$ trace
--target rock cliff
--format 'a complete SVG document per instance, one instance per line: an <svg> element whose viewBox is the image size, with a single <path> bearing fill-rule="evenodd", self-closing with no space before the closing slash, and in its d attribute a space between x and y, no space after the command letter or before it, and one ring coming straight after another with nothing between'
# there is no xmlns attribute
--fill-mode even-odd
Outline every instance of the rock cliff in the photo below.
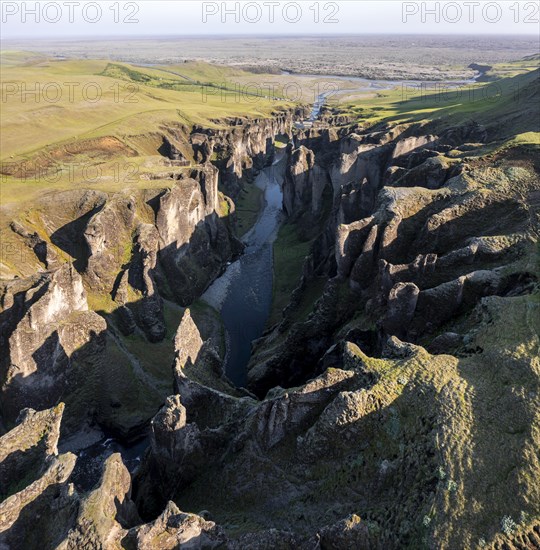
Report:
<svg viewBox="0 0 540 550"><path fill-rule="evenodd" d="M256 344L248 376L250 388L261 395L276 384L297 384L307 375L317 373L315 366L329 346L335 343L332 333L356 319L378 342L392 334L428 345L441 327L471 310L484 296L522 292L524 280L533 288L538 279L531 266L525 267L537 232L538 208L526 198L536 193L538 177L532 165L514 168L502 158L499 168L492 168L486 158L469 163L445 156L460 134L469 139L486 138L486 130L473 124L460 129L444 130L438 135L424 132L430 129L418 124L400 124L373 131L354 128L341 137L333 159L328 159L325 134L310 138L313 151L302 146L292 152L284 196L285 210L290 213L290 221L303 230L303 221L298 213L313 212L313 197L305 192L320 194L320 188L332 188L333 204L330 216L319 220L319 233L305 262L304 280L328 279L326 285L308 318L294 323L295 308L288 308L281 323ZM302 285L294 299L301 301Z"/></svg>

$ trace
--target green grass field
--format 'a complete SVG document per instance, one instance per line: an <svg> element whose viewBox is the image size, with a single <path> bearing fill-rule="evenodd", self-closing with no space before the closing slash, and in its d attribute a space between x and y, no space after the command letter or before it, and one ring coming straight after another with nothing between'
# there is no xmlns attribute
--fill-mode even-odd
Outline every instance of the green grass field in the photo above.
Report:
<svg viewBox="0 0 540 550"><path fill-rule="evenodd" d="M236 201L237 232L239 236L242 236L248 232L253 226L257 220L260 212L263 199L263 191L254 184L252 183L246 185L244 189L242 189L239 196Z"/></svg>
<svg viewBox="0 0 540 550"><path fill-rule="evenodd" d="M242 115L268 116L277 104L264 98L247 101L231 92L203 95L203 87L189 82L169 72L96 60L53 60L37 58L30 62L24 53L9 52L2 55L2 96L3 102L1 159L29 154L43 147L69 140L104 135L118 135L144 133L162 121L171 120L188 123L214 125L216 119ZM226 69L218 71L196 63L188 72L191 77L204 83L212 83L211 77L221 82ZM176 84L177 89L158 87L160 83Z"/></svg>
<svg viewBox="0 0 540 550"><path fill-rule="evenodd" d="M0 161L2 165L1 198L3 205L29 201L44 192L71 188L75 185L110 191L119 191L128 187L163 186L163 182L139 178L142 172L160 172L164 168L159 163L160 127L184 127L187 133L196 125L219 128L227 124L227 118L243 116L252 117L268 117L276 110L288 106L287 102L247 96L237 92L233 84L227 89L225 83L246 74L242 71L200 63L187 63L178 67L144 67L98 60L56 60L30 52L2 51L1 85L2 103ZM24 178L19 172L14 178L10 167L25 161ZM190 161L191 149L186 145L185 156ZM52 165L54 169L52 174L47 171Z"/></svg>
<svg viewBox="0 0 540 550"><path fill-rule="evenodd" d="M531 110L535 108L534 98L529 97L531 87L539 77L539 69L530 70L529 65L525 66L519 61L512 69L512 74L491 82L465 84L457 89L452 89L439 84L413 85L404 85L391 90L369 95L349 102L344 98L343 103L338 107L338 111L357 117L358 121L370 125L383 121L388 122L424 122L444 119L446 125L451 126L466 119L473 119L480 123L489 124L495 122L498 116L506 116L514 112L518 114L523 112L523 107L530 103ZM523 125L523 118L517 117L515 121L501 129L501 136L511 139L518 134L524 134L521 139L531 138L533 144L538 142L537 132L530 132L527 124Z"/></svg>
<svg viewBox="0 0 540 550"><path fill-rule="evenodd" d="M299 236L297 226L289 223L284 223L281 227L273 247L274 255L274 278L272 307L268 323L269 326L274 324L280 320L282 311L290 301L291 294L299 283L302 268L305 258L308 254L312 241L302 241Z"/></svg>

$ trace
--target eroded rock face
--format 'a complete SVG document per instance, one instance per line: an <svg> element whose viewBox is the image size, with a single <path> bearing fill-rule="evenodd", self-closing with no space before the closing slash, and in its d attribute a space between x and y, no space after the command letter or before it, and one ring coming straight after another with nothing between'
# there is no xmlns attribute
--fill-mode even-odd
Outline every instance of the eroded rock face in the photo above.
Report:
<svg viewBox="0 0 540 550"><path fill-rule="evenodd" d="M77 512L78 504L78 499L72 488L66 483L75 465L76 456L70 453L50 458L47 468L41 477L17 493L9 497L0 504L0 544L4 544L8 548L54 548L61 542L67 531L68 526Z"/></svg>
<svg viewBox="0 0 540 550"><path fill-rule="evenodd" d="M292 218L307 215L315 218L320 215L323 205L323 192L330 182L325 169L319 165L315 163L315 153L302 145L301 147L293 152L287 169L283 186L283 204L286 214Z"/></svg>
<svg viewBox="0 0 540 550"><path fill-rule="evenodd" d="M42 276L37 282L29 281L29 287L18 298L19 309L14 306L3 313L9 320L5 323L13 327L7 342L7 353L3 357L2 377L3 381L2 390L3 394L2 409L5 418L14 420L22 408L29 406L40 408L51 406L58 402L66 387L84 378L85 370L97 361L104 348L103 336L106 326L104 319L88 309L82 278L70 264L59 268Z"/></svg>
<svg viewBox="0 0 540 550"><path fill-rule="evenodd" d="M187 305L197 298L220 272L226 261L239 252L241 246L232 235L229 227L219 215L220 208L217 188L219 172L210 164L192 174L195 178L182 178L173 187L155 198L155 227L142 223L137 231L129 272L128 283L145 297L138 305L148 302L147 310L157 310L153 316L146 310L145 317L149 319L156 318L159 326L153 327L152 339L163 338L162 314L159 310L157 292L165 287L175 300L182 304ZM142 283L136 284L137 276Z"/></svg>
<svg viewBox="0 0 540 550"><path fill-rule="evenodd" d="M470 362L447 355L433 356L420 346L404 342L394 336L388 339L380 360L369 357L353 344L345 344L336 358L346 370L328 369L322 376L296 389L273 389L261 403L243 407L237 398L221 396L188 382L179 385L179 395L169 399L166 412L155 419L166 427L149 459L176 447L180 433L196 433L191 449L205 448L204 456L191 454L183 439L182 452L153 471L145 470L143 485L161 474L171 482L179 477L169 466L180 461L187 470L197 465L193 478L172 498L184 502L195 499L198 507L210 508L217 523L256 521L258 534L247 534L231 541L230 548L261 544L263 540L277 547L311 548L318 542L323 548L403 548L425 534L425 510L436 507L434 538L451 548L455 541L474 540L477 519L465 527L459 518L471 518L466 506L457 508L451 494L466 491L462 484L470 483L478 495L476 480L495 479L500 464L461 463L476 454L469 445L474 441L491 449L500 440L485 432L468 431L473 419L485 416L501 391L498 379L488 383L478 369L501 377L506 369L517 369L523 359L493 349L487 359L477 355ZM487 321L471 339L471 347L497 338L508 319L496 304L506 298L495 298L478 307ZM538 412L531 402L520 407L520 419L512 416L519 399L511 390L504 394L510 408L507 413L497 408L496 433L509 423L515 427ZM486 403L468 393L466 380L479 375L488 385ZM496 536L500 520L490 504L482 513L491 526L490 537ZM536 359L524 359L522 374L536 391L538 380L531 368ZM537 536L537 532L520 527L514 539L516 547ZM518 319L528 300L519 298L510 317ZM526 346L535 341L537 334L523 325ZM496 509L521 507L518 495ZM501 461L513 462L507 455ZM367 513L369 520L359 520Z"/></svg>
<svg viewBox="0 0 540 550"><path fill-rule="evenodd" d="M220 528L214 523L206 520L194 514L183 513L174 503L170 501L161 515L154 521L131 530L125 540L126 547L142 550L175 550L179 548L184 548L194 550L222 547L226 541L226 537Z"/></svg>
<svg viewBox="0 0 540 550"><path fill-rule="evenodd" d="M75 267L92 293L102 296L110 295L121 310L123 330L130 335L138 326L152 342L162 340L165 334L163 308L159 295L163 294L183 304L188 304L198 297L219 273L226 262L241 250L241 246L232 233L232 228L221 215L221 200L218 191L218 169L208 163L187 173L176 174L169 189L153 190L130 190L123 193L107 194L88 191L58 193L57 204L49 205L46 199L39 213L41 223L51 234L46 236L54 245L37 233L33 234L17 222L13 222L13 230L35 251L40 261L50 268L58 264L55 254L56 247L76 258Z"/></svg>
<svg viewBox="0 0 540 550"><path fill-rule="evenodd" d="M350 370L328 369L325 374L302 387L292 390L275 389L262 403L245 408L237 398L221 397L221 409L216 395L203 388L198 389L197 398L185 408L181 402L189 402L190 395L184 400L185 386L178 387L180 394L169 399L166 407L153 422L163 426L148 458L155 468L145 467L138 487L168 480L171 485L186 469L194 472L193 480L183 485L173 498L185 498L189 495L204 495L212 501L212 509L219 517L226 518L228 509L258 523L257 533L246 534L229 542L227 547L234 549L246 547L311 548L318 544L323 548L339 549L384 547L381 536L369 531L367 524L355 516L343 512L353 504L343 504L352 498L359 507L358 496L354 497L341 484L358 483L347 476L341 481L336 480L340 497L335 500L333 490L323 490L318 486L333 475L326 469L340 463L352 442L359 452L367 448L377 426L388 421L393 414L384 410L389 401L377 397L377 390L370 390L377 379L371 371L368 359L357 348L348 346L341 360ZM362 478L373 488L389 487L385 480L397 466L385 465L385 476L378 475L375 483ZM209 424L204 411L211 408L228 421L219 428ZM185 444L188 434L196 434L189 449ZM171 449L181 452L161 461ZM197 447L206 449L204 453L192 454ZM334 514L342 517L341 521L331 520ZM174 471L173 464L182 464L182 468ZM212 488L212 498L203 487ZM277 511L287 509L287 514L281 515ZM267 469L270 458L273 467ZM211 501L199 500L201 505ZM179 437L184 444L178 447Z"/></svg>
<svg viewBox="0 0 540 550"><path fill-rule="evenodd" d="M189 372L195 370L202 374L207 373L211 373L219 377L223 376L221 359L213 341L210 339L203 341L201 334L191 315L189 308L184 312L175 336L175 363L174 368L177 378L182 376L185 372Z"/></svg>
<svg viewBox="0 0 540 550"><path fill-rule="evenodd" d="M11 222L10 227L13 231L23 239L25 244L34 252L38 260L44 265L46 269L52 269L58 266L58 255L52 246L39 236L38 232L30 232L21 224L15 220Z"/></svg>
<svg viewBox="0 0 540 550"><path fill-rule="evenodd" d="M3 483L10 481L10 487L3 485L2 490L4 500L0 504L0 544L7 548L52 549L74 550L81 548L122 548L121 539L128 533L124 529L141 522L131 498L131 478L118 453L108 457L103 466L103 474L96 488L86 494L79 493L70 480L77 458L73 453L58 454L57 448L64 405L60 403L56 408L38 412L26 408L21 415L20 424L1 438L0 469Z"/></svg>
<svg viewBox="0 0 540 550"><path fill-rule="evenodd" d="M411 322L415 313L420 292L419 288L413 283L397 283L390 291L388 298L388 302L386 315L383 326L387 333L401 336L407 332L407 328Z"/></svg>
<svg viewBox="0 0 540 550"><path fill-rule="evenodd" d="M123 526L129 527L139 521L136 509L130 498L131 492L131 478L119 454L114 454L105 460L103 467L103 473L98 487L86 495L80 497L80 502L77 516L73 526L69 531L64 541L57 547L61 550L74 550L80 548L122 548L121 540L125 534Z"/></svg>
<svg viewBox="0 0 540 550"><path fill-rule="evenodd" d="M241 118L227 120L229 128L224 130L195 127L191 133L190 140L194 151L195 159L199 162L204 163L212 159L219 168L222 175L222 182L228 195L235 198L238 194L244 182L250 180L273 158L273 143L276 136L290 136L293 118L301 113L278 111L272 118L256 119L249 120Z"/></svg>
<svg viewBox="0 0 540 550"><path fill-rule="evenodd" d="M329 335L356 315L366 315L377 331L427 345L440 328L470 310L485 296L504 294L517 278L522 278L520 260L528 254L526 242L534 238L536 221L528 215L529 207L522 197L538 184L533 171L510 168L493 169L482 164L473 167L445 154L456 145L456 135L485 135L485 130L474 125L435 135L419 125L396 125L378 132L346 131L340 137L340 148L331 160L324 160L334 188L333 210L314 243L305 264L302 278L293 298L295 305L307 299L311 283L322 277L330 278L308 316L299 322L295 320L298 308L290 307L285 311L283 321L257 343L249 366L248 381L250 389L261 395L275 384L294 385L305 379L329 347L337 342ZM304 147L293 153L289 169L301 173L301 182L320 179L314 169L323 150L321 138L311 138L309 155ZM309 210L309 201L297 198L303 210ZM349 288L339 288L343 281Z"/></svg>
<svg viewBox="0 0 540 550"><path fill-rule="evenodd" d="M375 235L372 235L374 226L373 222L373 218L367 218L362 220L348 224L340 224L337 229L336 238L335 253L338 275L343 278L348 277L358 259L363 253L367 253L370 246L373 247Z"/></svg>
<svg viewBox="0 0 540 550"><path fill-rule="evenodd" d="M106 291L112 287L117 273L122 263L126 261L124 248L126 241L130 242L135 219L135 198L113 195L98 212L91 217L85 229L84 236L88 250L88 259L85 273L94 288Z"/></svg>
<svg viewBox="0 0 540 550"><path fill-rule="evenodd" d="M37 412L31 409L25 409L18 420L19 424L0 439L0 471L2 475L2 491L0 506L0 546L8 548L54 548L61 542L77 512L78 502L76 493L68 481L76 462L76 456L70 453L58 455L57 448L64 405L61 403L54 408Z"/></svg>
<svg viewBox="0 0 540 550"><path fill-rule="evenodd" d="M199 331L191 316L190 310L186 308L175 337L176 361L176 368L183 369L187 366L192 366L196 364L204 344Z"/></svg>
<svg viewBox="0 0 540 550"><path fill-rule="evenodd" d="M431 152L432 156L426 159L422 164L418 165L411 169L395 166L390 167L385 175L385 184L397 187L423 187L429 189L437 189L443 186L448 179L457 175L461 169L459 163L453 162L436 152Z"/></svg>
<svg viewBox="0 0 540 550"><path fill-rule="evenodd" d="M197 424L187 424L186 417L186 411L178 396L168 398L164 406L152 421L152 428L151 445L157 468L160 473L161 493L167 495L172 495L192 480L198 471L205 466L207 448Z"/></svg>
<svg viewBox="0 0 540 550"><path fill-rule="evenodd" d="M368 526L356 515L351 515L350 517L342 520L334 525L326 527L320 532L320 545L322 549L334 550L339 550L345 548L355 548L360 550L364 549L367 550L373 548L374 545L370 542L370 538Z"/></svg>
<svg viewBox="0 0 540 550"><path fill-rule="evenodd" d="M70 479L77 457L70 453L58 455L57 450L61 419L64 408L61 404L53 409L37 412L27 408L20 417L20 424L1 438L0 470L2 474L2 501L0 505L0 546L7 548L78 550L82 548L102 548L106 549L137 548L156 549L184 547L191 548L208 548L223 544L226 539L219 527L193 514L183 514L173 503L169 503L159 518L146 525L142 524L131 498L131 477L119 454L112 454L104 461L102 476L95 488L85 494L77 491Z"/></svg>
<svg viewBox="0 0 540 550"><path fill-rule="evenodd" d="M21 479L32 479L28 476L37 477L50 457L57 455L57 445L60 433L60 424L64 408L62 403L55 408L38 412L32 409L24 409L17 420L17 426L0 438L0 495L5 496L11 494Z"/></svg>
<svg viewBox="0 0 540 550"><path fill-rule="evenodd" d="M217 214L217 170L208 168L206 184L208 189L206 193L194 179L182 180L178 186L163 195L160 199L156 222L160 240L159 263L163 270L176 299L183 305L188 305L206 289L209 284L219 273L226 261L239 251L240 247L227 226Z"/></svg>
<svg viewBox="0 0 540 550"><path fill-rule="evenodd" d="M114 296L115 301L122 306L117 312L120 318L121 328L124 334L132 334L137 326L141 327L150 342L161 342L165 336L166 330L163 312L163 302L158 290L154 275L157 259L159 235L155 225L140 223L135 231L134 244L130 265L124 270ZM139 300L134 301L130 295L134 290L142 295Z"/></svg>
<svg viewBox="0 0 540 550"><path fill-rule="evenodd" d="M327 373L303 387L291 392L278 392L277 396L258 404L252 398L236 398L205 387L190 381L180 373L177 377L177 395L169 398L166 404L154 419L152 425L152 452L143 471L138 498L142 503L149 500L147 495L155 489L156 483L161 484L163 494L168 498L174 498L180 494L195 480L219 464L228 471L233 466L225 457L239 453L243 460L263 460L259 453L266 452L301 430L314 417L321 412L337 391L353 377L353 372L335 370ZM259 481L255 479L245 479L233 490L236 495L245 490L253 491Z"/></svg>
<svg viewBox="0 0 540 550"><path fill-rule="evenodd" d="M259 406L254 416L256 424L255 434L260 444L266 449L270 449L301 428L305 423L318 414L325 405L341 387L346 387L354 377L353 373L349 371L335 370L326 372L318 378L309 382L304 386L294 391L275 391L279 395L275 397L270 396Z"/></svg>
<svg viewBox="0 0 540 550"><path fill-rule="evenodd" d="M139 303L134 309L135 321L145 332L151 341L161 340L164 335L162 307L157 297L158 287L166 284L177 300L183 304L188 304L203 291L219 272L223 264L238 250L238 246L228 227L219 216L220 208L217 186L218 171L208 163L191 177L180 177L173 185L142 203L145 193L112 196L100 210L89 220L84 233L88 252L88 259L84 274L92 288L99 292L109 292L122 305L135 301L130 293L140 298ZM149 217L156 219L152 225L146 221Z"/></svg>

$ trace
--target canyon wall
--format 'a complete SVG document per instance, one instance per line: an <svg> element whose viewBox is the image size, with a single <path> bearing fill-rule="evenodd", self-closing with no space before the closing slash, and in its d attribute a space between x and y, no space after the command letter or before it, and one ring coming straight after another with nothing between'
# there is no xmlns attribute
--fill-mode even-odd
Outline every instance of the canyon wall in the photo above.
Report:
<svg viewBox="0 0 540 550"><path fill-rule="evenodd" d="M0 370L3 396L1 409L4 425L12 424L24 405L39 409L53 406L61 398L67 402L69 422L63 423L67 430L81 422L96 420L121 432L137 430L145 420L135 411L123 414L127 396L111 398L111 404L101 404L102 399L107 400L107 379L113 378L115 386L126 375L142 389L145 384L160 385L151 379L124 340L128 338L154 343L163 343L168 330L164 307L164 298L182 307L193 303L222 272L227 264L242 252L243 244L236 238L234 203L223 191L235 196L273 158L275 138L289 136L296 111L284 111L271 118L216 121L217 129L173 125L162 128L160 153L168 157L169 173L148 172L137 186L115 193L83 189L53 192L42 197L32 209L11 220L6 231L24 260L15 268L41 274L2 281L2 306L1 318L3 355ZM186 168L185 156L192 156L197 164ZM163 185L144 185L144 178L158 181ZM123 368L116 366L119 358Z"/></svg>

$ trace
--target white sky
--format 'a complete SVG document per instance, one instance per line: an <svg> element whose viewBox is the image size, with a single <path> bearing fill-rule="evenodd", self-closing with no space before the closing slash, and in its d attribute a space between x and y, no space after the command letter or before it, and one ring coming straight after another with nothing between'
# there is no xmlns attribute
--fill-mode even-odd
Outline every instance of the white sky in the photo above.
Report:
<svg viewBox="0 0 540 550"><path fill-rule="evenodd" d="M370 33L393 34L539 34L539 1L509 0L447 1L347 0L334 2L309 0L267 2L266 0L215 2L176 0L103 0L94 2L86 0L11 1L0 0L1 38L40 38L126 36L170 36L242 34L267 35L294 34L361 34ZM34 12L37 6L39 13L39 23ZM208 15L203 23L203 9ZM227 15L224 8L233 11ZM273 23L270 13L274 10ZM319 19L316 23L317 10Z"/></svg>

